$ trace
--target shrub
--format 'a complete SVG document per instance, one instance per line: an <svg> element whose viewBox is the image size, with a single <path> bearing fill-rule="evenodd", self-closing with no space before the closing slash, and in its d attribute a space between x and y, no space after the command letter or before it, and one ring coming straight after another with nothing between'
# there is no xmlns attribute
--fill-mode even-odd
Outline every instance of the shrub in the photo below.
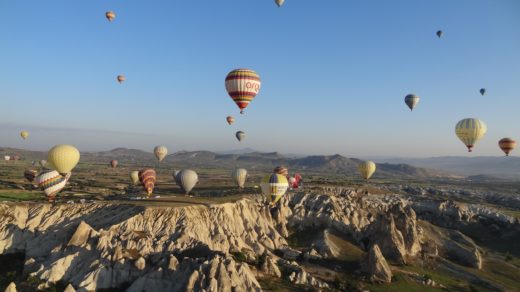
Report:
<svg viewBox="0 0 520 292"><path fill-rule="evenodd" d="M237 251L239 252L234 252L232 253L234 260L241 263L246 262L247 262L247 257L243 252Z"/></svg>
<svg viewBox="0 0 520 292"><path fill-rule="evenodd" d="M261 268L264 264L266 260L267 255L268 254L264 253L263 254L259 256L256 260L256 264L254 265L258 268Z"/></svg>

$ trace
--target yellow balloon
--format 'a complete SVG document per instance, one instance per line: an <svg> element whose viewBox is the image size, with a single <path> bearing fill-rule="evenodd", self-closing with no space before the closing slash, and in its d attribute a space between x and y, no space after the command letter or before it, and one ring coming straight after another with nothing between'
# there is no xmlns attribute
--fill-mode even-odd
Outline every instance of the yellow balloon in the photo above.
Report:
<svg viewBox="0 0 520 292"><path fill-rule="evenodd" d="M472 149L479 140L484 137L487 131L487 127L484 122L478 119L472 118L467 118L469 119L464 119L458 122L455 128L456 135L466 146L468 148L468 152L472 152Z"/></svg>
<svg viewBox="0 0 520 292"><path fill-rule="evenodd" d="M367 180L375 173L376 169L376 165L374 162L370 161L363 161L365 162L361 162L358 166L358 169L362 177L366 180Z"/></svg>
<svg viewBox="0 0 520 292"><path fill-rule="evenodd" d="M20 136L24 139L25 139L29 136L29 132L27 131L21 131Z"/></svg>
<svg viewBox="0 0 520 292"><path fill-rule="evenodd" d="M80 157L80 152L75 147L70 145L63 144L61 145L57 145L50 149L48 153L48 157L47 159L51 164L54 168L56 170L60 173L70 173L75 166L76 166L79 161Z"/></svg>
<svg viewBox="0 0 520 292"><path fill-rule="evenodd" d="M130 174L131 179L134 185L136 185L139 181L139 171L132 171Z"/></svg>
<svg viewBox="0 0 520 292"><path fill-rule="evenodd" d="M264 177L260 185L263 193L267 198L269 202L273 205L277 203L282 197L286 192L289 186L287 179L284 175L274 173Z"/></svg>

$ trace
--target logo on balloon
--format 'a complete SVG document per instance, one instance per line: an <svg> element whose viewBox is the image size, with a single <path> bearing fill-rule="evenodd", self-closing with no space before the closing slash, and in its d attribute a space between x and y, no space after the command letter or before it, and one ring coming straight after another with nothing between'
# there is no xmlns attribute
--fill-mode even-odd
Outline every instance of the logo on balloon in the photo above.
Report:
<svg viewBox="0 0 520 292"><path fill-rule="evenodd" d="M246 83L246 88L248 89L252 89L256 92L258 92L260 87L261 86L257 83L249 82Z"/></svg>

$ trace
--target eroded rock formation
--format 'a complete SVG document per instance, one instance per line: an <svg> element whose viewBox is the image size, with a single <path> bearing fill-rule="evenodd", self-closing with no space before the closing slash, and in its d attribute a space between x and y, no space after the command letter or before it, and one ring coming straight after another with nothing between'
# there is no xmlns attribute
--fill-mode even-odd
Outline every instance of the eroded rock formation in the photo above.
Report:
<svg viewBox="0 0 520 292"><path fill-rule="evenodd" d="M364 261L362 266L362 270L370 276L370 280L374 282L390 283L392 279L392 272L378 245L374 244L370 249Z"/></svg>
<svg viewBox="0 0 520 292"><path fill-rule="evenodd" d="M293 193L286 195L277 209L270 209L261 200L243 199L236 202L208 206L162 207L146 207L131 205L96 203L81 203L57 205L43 204L0 204L0 254L22 252L26 255L24 273L42 279L41 289L58 282L70 284L67 291L86 291L127 286L129 291L188 291L194 290L215 291L257 291L261 289L256 277L266 276L286 279L295 284L324 288L329 285L306 271L303 262L317 261L338 257L342 249L329 238L332 231L343 236L367 253L363 268L375 282L390 282L392 275L388 262L401 265L418 256L444 257L470 267L482 268L482 260L478 246L470 239L458 231L440 228L416 218L430 219L442 226L449 224L438 220L462 222L476 220L485 213L488 218L494 218L502 228L509 228L507 224L517 224L508 217L496 216L474 206L412 202L398 195L372 196L358 191L338 188L328 188L319 193ZM304 232L309 229L320 230L313 243L302 250L290 247L286 238L293 232Z"/></svg>

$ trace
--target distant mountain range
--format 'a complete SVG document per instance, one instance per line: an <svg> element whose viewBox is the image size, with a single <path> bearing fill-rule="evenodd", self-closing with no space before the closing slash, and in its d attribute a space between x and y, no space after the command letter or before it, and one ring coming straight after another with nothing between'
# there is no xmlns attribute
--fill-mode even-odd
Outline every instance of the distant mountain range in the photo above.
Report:
<svg viewBox="0 0 520 292"><path fill-rule="evenodd" d="M256 153L261 152L251 148L242 148L244 149L239 149L224 151L217 151L214 153L223 154L241 154ZM283 153L281 155L287 158L298 158L305 157L306 155L291 153Z"/></svg>
<svg viewBox="0 0 520 292"><path fill-rule="evenodd" d="M260 152L256 150L251 148L241 148L243 149L238 149L223 151L216 151L216 153L221 154L244 154L256 152Z"/></svg>
<svg viewBox="0 0 520 292"><path fill-rule="evenodd" d="M241 167L260 170L267 170L279 165L285 165L293 170L299 170L309 172L318 172L352 175L357 174L357 166L361 159L349 158L339 155L321 155L298 157L283 155L277 152L263 153L248 148L218 153L207 151L180 151L169 155L165 158L164 163L173 165L177 168L193 167L226 168ZM375 177L415 177L419 178L459 176L463 177L484 178L520 179L520 157L465 157L452 156L448 157L416 158L381 158L374 161L379 165ZM106 163L112 159L117 159L121 164L153 165L156 160L152 153L135 149L117 148L109 151L91 152L82 152L82 161L87 162ZM7 148L0 148L0 159L5 155L18 155L27 160L38 160L46 158L46 152Z"/></svg>
<svg viewBox="0 0 520 292"><path fill-rule="evenodd" d="M255 152L236 154L221 154L209 151L180 151L169 155L162 161L162 166L171 165L176 168L195 168L199 167L231 169L235 167L241 167L263 171L269 171L278 165L286 165L292 172L299 171L310 173L322 173L352 175L358 175L357 166L361 160L353 158L349 158L339 155L332 155L326 156L320 155L297 158L287 157L276 152L265 153ZM157 163L153 154L142 150L122 148L117 148L109 151L93 152L81 152L81 162L106 163L112 159L118 160L121 165L129 164L140 165L153 165ZM444 177L451 176L449 172L440 171L403 164L380 163L374 178L404 178L408 177L421 178ZM46 154L42 152L8 148L0 148L0 155L19 155L26 160L36 160L45 159Z"/></svg>
<svg viewBox="0 0 520 292"><path fill-rule="evenodd" d="M375 162L407 164L417 167L426 167L454 173L465 176L472 176L476 177L481 176L494 177L506 179L520 179L520 157L504 157L493 157L489 156L471 157L448 156L446 157L419 158L402 158L380 159Z"/></svg>

